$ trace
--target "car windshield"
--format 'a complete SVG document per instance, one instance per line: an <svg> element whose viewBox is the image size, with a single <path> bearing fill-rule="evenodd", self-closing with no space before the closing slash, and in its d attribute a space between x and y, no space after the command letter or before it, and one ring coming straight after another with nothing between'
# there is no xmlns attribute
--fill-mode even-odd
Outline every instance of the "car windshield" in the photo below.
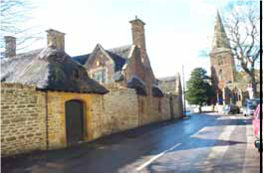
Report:
<svg viewBox="0 0 264 174"><path fill-rule="evenodd" d="M249 105L248 108L251 109L255 110L257 106L258 105Z"/></svg>
<svg viewBox="0 0 264 174"><path fill-rule="evenodd" d="M246 103L248 105L258 105L260 103L260 99L256 98L256 99L247 100Z"/></svg>

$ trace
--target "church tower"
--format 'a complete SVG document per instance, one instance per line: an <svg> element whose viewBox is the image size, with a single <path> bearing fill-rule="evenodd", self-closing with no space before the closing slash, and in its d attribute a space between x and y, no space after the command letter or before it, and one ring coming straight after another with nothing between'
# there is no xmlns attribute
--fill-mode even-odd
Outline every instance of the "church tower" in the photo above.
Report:
<svg viewBox="0 0 264 174"><path fill-rule="evenodd" d="M217 95L217 99L218 103L222 103L225 99L223 92L227 84L234 83L235 79L235 65L234 58L231 47L220 16L219 12L217 10L216 23L215 21L214 32L212 49L210 54L211 68L211 73L213 80L213 84Z"/></svg>

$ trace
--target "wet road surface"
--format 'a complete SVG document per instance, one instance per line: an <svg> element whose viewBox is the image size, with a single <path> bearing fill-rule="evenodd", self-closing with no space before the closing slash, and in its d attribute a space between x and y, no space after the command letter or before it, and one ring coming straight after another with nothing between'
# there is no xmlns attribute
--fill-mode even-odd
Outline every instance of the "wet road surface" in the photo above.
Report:
<svg viewBox="0 0 264 174"><path fill-rule="evenodd" d="M80 145L66 149L41 152L35 152L34 154L26 155L14 158L6 158L1 161L2 172L90 172L94 173L103 172L140 172L169 172L174 173L197 172L239 172L260 173L260 156L254 146L253 130L250 118L245 118L239 115L227 116L222 116L214 114L197 114L185 119L160 123L113 135L98 140L91 143L84 143Z"/></svg>

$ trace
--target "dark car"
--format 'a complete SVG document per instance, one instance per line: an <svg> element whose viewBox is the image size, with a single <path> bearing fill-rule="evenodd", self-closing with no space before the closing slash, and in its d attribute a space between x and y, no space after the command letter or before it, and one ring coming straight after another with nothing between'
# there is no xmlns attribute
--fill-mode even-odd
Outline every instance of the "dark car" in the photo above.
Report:
<svg viewBox="0 0 264 174"><path fill-rule="evenodd" d="M238 106L231 104L227 105L225 105L223 109L223 114L227 115L230 114L236 114L240 113L240 110Z"/></svg>

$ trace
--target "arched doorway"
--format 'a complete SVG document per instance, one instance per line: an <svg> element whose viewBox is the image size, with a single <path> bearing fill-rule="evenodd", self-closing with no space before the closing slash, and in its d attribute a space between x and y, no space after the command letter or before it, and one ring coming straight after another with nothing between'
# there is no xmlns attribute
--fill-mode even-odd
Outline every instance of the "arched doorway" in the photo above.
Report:
<svg viewBox="0 0 264 174"><path fill-rule="evenodd" d="M67 145L70 146L78 143L84 140L84 121L83 110L84 112L83 106L83 102L82 102L78 100L69 100L71 101L67 101L65 105L66 109L66 131Z"/></svg>

